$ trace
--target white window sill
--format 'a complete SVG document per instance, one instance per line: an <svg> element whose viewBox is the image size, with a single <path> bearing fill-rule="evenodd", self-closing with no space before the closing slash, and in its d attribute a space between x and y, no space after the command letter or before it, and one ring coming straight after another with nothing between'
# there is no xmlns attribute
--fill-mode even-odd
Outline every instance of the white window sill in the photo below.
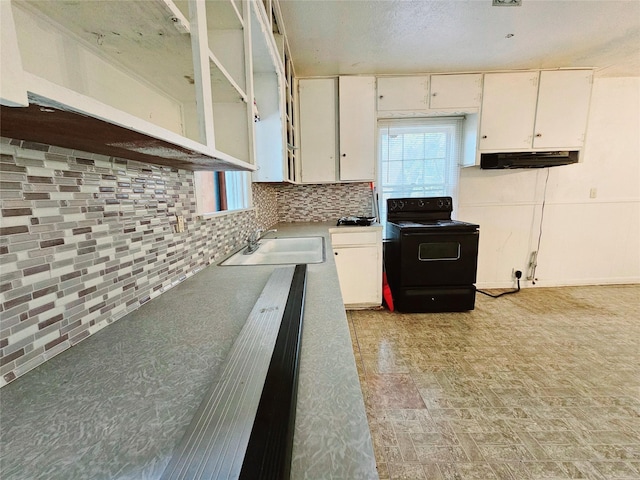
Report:
<svg viewBox="0 0 640 480"><path fill-rule="evenodd" d="M250 207L242 209L230 210L198 214L196 217L200 220L205 220L211 218L216 218L238 213L242 212L251 211L255 210L255 207Z"/></svg>

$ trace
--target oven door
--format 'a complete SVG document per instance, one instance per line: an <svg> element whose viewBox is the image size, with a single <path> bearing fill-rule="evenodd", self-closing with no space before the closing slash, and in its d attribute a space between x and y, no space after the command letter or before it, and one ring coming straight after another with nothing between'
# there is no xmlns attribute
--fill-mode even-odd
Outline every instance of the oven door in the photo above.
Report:
<svg viewBox="0 0 640 480"><path fill-rule="evenodd" d="M399 275L400 285L404 287L470 285L476 282L477 261L479 234L478 230L467 232L445 232L439 233L413 231L400 233L399 263Z"/></svg>

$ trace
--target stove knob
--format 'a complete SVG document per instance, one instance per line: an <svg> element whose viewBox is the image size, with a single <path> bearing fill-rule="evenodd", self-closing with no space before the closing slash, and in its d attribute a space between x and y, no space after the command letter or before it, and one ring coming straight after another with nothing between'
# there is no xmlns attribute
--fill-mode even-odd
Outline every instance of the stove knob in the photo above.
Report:
<svg viewBox="0 0 640 480"><path fill-rule="evenodd" d="M393 199L390 203L390 208L391 210L395 210L397 207L397 202L394 200Z"/></svg>
<svg viewBox="0 0 640 480"><path fill-rule="evenodd" d="M405 202L401 200L399 202L398 200L398 205L400 210L402 210L404 208L405 204Z"/></svg>
<svg viewBox="0 0 640 480"><path fill-rule="evenodd" d="M444 204L444 203L443 199L438 199L437 204L438 208L443 208Z"/></svg>
<svg viewBox="0 0 640 480"><path fill-rule="evenodd" d="M425 206L425 204L424 200L420 199L419 201L418 199L418 206L421 207L421 208Z"/></svg>
<svg viewBox="0 0 640 480"><path fill-rule="evenodd" d="M445 201L445 205L447 208L451 207L451 200L448 198L446 198Z"/></svg>

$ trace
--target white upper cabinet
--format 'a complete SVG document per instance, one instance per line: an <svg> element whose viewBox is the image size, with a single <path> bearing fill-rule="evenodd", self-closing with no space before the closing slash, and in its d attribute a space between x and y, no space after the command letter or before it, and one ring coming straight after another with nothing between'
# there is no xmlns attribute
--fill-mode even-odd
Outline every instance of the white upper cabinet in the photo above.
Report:
<svg viewBox="0 0 640 480"><path fill-rule="evenodd" d="M513 73L499 73L485 74L480 129L479 150L489 150L531 149L535 115L538 84L538 72L515 72Z"/></svg>
<svg viewBox="0 0 640 480"><path fill-rule="evenodd" d="M376 133L375 98L375 78L362 76L340 76L339 81L339 129L340 133L339 148L340 153L339 162L339 177L341 181L372 181L375 177L375 167L376 159L375 155Z"/></svg>
<svg viewBox="0 0 640 480"><path fill-rule="evenodd" d="M3 135L154 163L198 170L228 169L253 170L253 133L246 52L250 51L244 17L249 3L232 0L209 2L202 0L148 0L77 2L48 2L26 0L10 3L26 91L31 105L20 115L17 110L3 108ZM7 30L5 8L10 2L3 2L3 47ZM54 139L51 132L64 123L64 127ZM72 131L83 131L83 136L72 135ZM6 61L4 47L1 61Z"/></svg>
<svg viewBox="0 0 640 480"><path fill-rule="evenodd" d="M280 68L279 53L275 43L268 34L272 29L271 25L265 23L269 17L260 2L249 4L247 23L250 29L251 43L251 76L253 87L252 95L253 109L253 123L255 131L255 154L257 169L253 174L253 181L279 182L284 180L284 162L285 158L284 131L284 114L283 110L284 102L282 83L283 73Z"/></svg>
<svg viewBox="0 0 640 480"><path fill-rule="evenodd" d="M300 181L299 142L299 134L298 132L299 126L297 104L297 81L295 78L292 61L289 54L288 49L285 49L285 80L286 84L285 95L286 129L285 143L287 151L286 160L287 179L292 182L296 183Z"/></svg>
<svg viewBox="0 0 640 480"><path fill-rule="evenodd" d="M430 80L430 109L479 109L482 97L482 74L443 74L441 75L431 75Z"/></svg>
<svg viewBox="0 0 640 480"><path fill-rule="evenodd" d="M562 147L563 148L580 148L584 146L586 127L589 110L593 76L593 70L568 70L566 71L541 71L533 146L532 147L545 149Z"/></svg>
<svg viewBox="0 0 640 480"><path fill-rule="evenodd" d="M502 151L564 149L580 149L583 145L591 93L593 72L589 70L561 70L555 71L498 73L485 74L480 127L479 151Z"/></svg>
<svg viewBox="0 0 640 480"><path fill-rule="evenodd" d="M251 29L253 94L255 103L255 154L257 169L253 174L253 182L299 182L298 174L297 153L298 142L294 106L294 72L287 41L282 28L283 22L278 2L271 0L266 2L258 1L250 2L251 18L249 25Z"/></svg>
<svg viewBox="0 0 640 480"><path fill-rule="evenodd" d="M305 183L312 183L346 181L372 181L375 176L375 77L346 76L338 78L299 79L299 102L301 181Z"/></svg>
<svg viewBox="0 0 640 480"><path fill-rule="evenodd" d="M4 105L14 107L28 105L27 92L24 83L24 78L21 58L18 46L11 4L9 1L0 1L0 30L2 50L2 68L0 68L0 105Z"/></svg>
<svg viewBox="0 0 640 480"><path fill-rule="evenodd" d="M323 78L321 79L300 79L299 84L299 112L300 136L301 180L304 183L336 182L337 126L337 78Z"/></svg>
<svg viewBox="0 0 640 480"><path fill-rule="evenodd" d="M64 94L86 97L88 101L94 100L191 139L198 140L198 131L189 131L181 119L184 103L195 103L196 96L193 76L192 53L188 20L177 10L175 14L176 22L170 20L172 14L162 2L80 2L72 5L66 2L26 2L12 2L19 46L28 90L54 100L65 101Z"/></svg>
<svg viewBox="0 0 640 480"><path fill-rule="evenodd" d="M200 141L206 145L232 157L248 163L253 162L252 153L253 134L248 115L248 85L245 64L245 20L242 13L232 1L217 2L193 1L189 3L182 1L176 3L184 15L190 18L191 44L193 51L194 79L196 90L196 104L197 120L200 127Z"/></svg>
<svg viewBox="0 0 640 480"><path fill-rule="evenodd" d="M429 108L429 76L426 75L422 76L377 77L377 111L398 111L425 110Z"/></svg>

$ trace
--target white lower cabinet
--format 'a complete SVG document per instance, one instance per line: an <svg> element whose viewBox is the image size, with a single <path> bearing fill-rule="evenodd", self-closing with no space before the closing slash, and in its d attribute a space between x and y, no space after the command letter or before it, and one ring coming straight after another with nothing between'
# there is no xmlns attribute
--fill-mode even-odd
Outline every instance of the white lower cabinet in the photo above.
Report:
<svg viewBox="0 0 640 480"><path fill-rule="evenodd" d="M373 226L371 227L340 227L330 230L334 257L339 279L344 305L348 308L362 308L380 306L382 302L382 226Z"/></svg>

